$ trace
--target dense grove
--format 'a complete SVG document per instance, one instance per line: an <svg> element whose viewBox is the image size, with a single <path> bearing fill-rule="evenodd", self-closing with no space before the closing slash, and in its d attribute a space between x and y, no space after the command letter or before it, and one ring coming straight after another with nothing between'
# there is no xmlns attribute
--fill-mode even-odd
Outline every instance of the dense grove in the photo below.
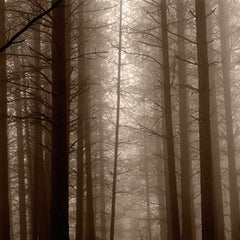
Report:
<svg viewBox="0 0 240 240"><path fill-rule="evenodd" d="M240 39L240 0L57 0L53 1L33 0L0 0L0 240L128 240L240 240L239 169L240 77L239 59Z"/></svg>

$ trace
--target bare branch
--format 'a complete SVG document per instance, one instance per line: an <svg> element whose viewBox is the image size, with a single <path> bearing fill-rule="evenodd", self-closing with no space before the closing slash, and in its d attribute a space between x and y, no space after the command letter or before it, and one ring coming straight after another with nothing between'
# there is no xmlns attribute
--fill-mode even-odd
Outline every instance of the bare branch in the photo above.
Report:
<svg viewBox="0 0 240 240"><path fill-rule="evenodd" d="M37 16L35 17L31 20L21 29L17 32L8 40L7 41L4 45L0 47L0 53L6 50L7 48L16 43L19 43L19 41L16 42L15 40L19 37L25 32L35 23L43 17L49 13L59 5L63 0L57 0L51 5L52 6Z"/></svg>

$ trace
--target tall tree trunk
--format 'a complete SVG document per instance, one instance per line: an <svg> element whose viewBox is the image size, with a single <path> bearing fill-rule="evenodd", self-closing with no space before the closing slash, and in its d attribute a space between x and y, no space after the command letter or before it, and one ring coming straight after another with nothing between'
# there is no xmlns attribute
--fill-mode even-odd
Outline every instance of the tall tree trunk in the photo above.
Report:
<svg viewBox="0 0 240 240"><path fill-rule="evenodd" d="M167 145L167 153L168 169L168 173L170 201L171 220L172 228L172 239L176 240L180 240L179 212L178 211L177 188L175 166L175 162L174 143L172 123L172 112L171 93L171 89L169 69L168 36L167 10L166 0L161 0L161 20L162 34L161 32L162 38L162 50L163 72L164 94L164 113L166 133Z"/></svg>
<svg viewBox="0 0 240 240"><path fill-rule="evenodd" d="M27 176L28 182L28 206L29 204L28 211L28 215L29 227L28 231L29 239L32 240L33 240L33 164L32 147L30 143L31 141L31 133L30 122L28 118L26 118L25 121L25 135L26 155ZM27 99L27 95L25 90L24 93L24 114L27 115L28 113Z"/></svg>
<svg viewBox="0 0 240 240"><path fill-rule="evenodd" d="M84 187L84 166L83 145L83 120L82 111L83 113L82 102L83 99L80 94L81 89L82 91L82 87L81 83L80 83L78 96L78 113L77 134L78 143L77 148L77 192L76 213L76 240L82 240L83 238L83 207ZM80 75L79 76L79 82L80 82L81 72L79 71Z"/></svg>
<svg viewBox="0 0 240 240"><path fill-rule="evenodd" d="M90 97L89 82L87 76L87 69L86 62L82 56L84 56L86 47L84 41L85 41L84 22L84 9L83 5L80 5L79 10L79 23L78 27L79 35L79 41L78 52L79 56L78 61L78 71L79 80L78 87L79 91L78 108L79 120L78 125L78 129L80 132L78 137L79 143L78 150L80 155L84 153L81 152L82 144L81 134L84 136L86 163L85 161L86 181L86 240L96 240L95 232L94 209L94 205L92 175L91 137L91 131L90 108ZM80 228L83 228L83 223L80 223L80 220L83 219L83 206L82 200L83 194L83 188L84 184L83 177L83 159L80 159L84 156L79 156L78 163L79 170L78 176L79 186L79 201L78 203L81 211L76 214L81 214L82 216L79 215L78 224L80 224ZM79 233L79 237L82 237L83 233ZM81 229L78 230L81 231Z"/></svg>
<svg viewBox="0 0 240 240"><path fill-rule="evenodd" d="M8 146L7 123L7 85L6 62L6 56L5 51L0 53L0 239L10 240L10 230L9 197L9 193L8 172ZM5 0L0 0L0 10L1 8L0 15L0 46L4 45L6 41L5 20Z"/></svg>
<svg viewBox="0 0 240 240"><path fill-rule="evenodd" d="M84 193L84 152L83 150L84 146L83 139L84 141L83 117L84 119L83 112L83 96L85 76L85 61L81 57L84 53L84 45L82 41L84 37L83 20L83 8L81 4L78 9L78 32L79 36L78 49L78 104L77 108L78 108L77 134L78 143L77 148L77 191L76 214L76 240L83 240L83 221L84 207L83 203Z"/></svg>
<svg viewBox="0 0 240 240"><path fill-rule="evenodd" d="M17 89L15 94L16 106L16 114L19 119L16 124L17 132L17 149L18 169L18 175L19 195L19 211L20 231L20 240L27 240L27 236L26 209L26 205L25 198L26 200L25 179L25 173L24 154L23 133L23 126L21 118L22 116L22 104L20 91Z"/></svg>
<svg viewBox="0 0 240 240"><path fill-rule="evenodd" d="M218 108L217 105L217 91L215 81L216 81L215 70L215 66L209 66L209 77L211 93L210 96L211 120L211 130L212 152L212 158L213 176L214 198L214 207L215 205L214 211L215 235L218 240L225 240L224 227L224 219L222 191L221 172L221 159L220 155L219 134ZM213 39L213 32L211 31L212 25L212 17L210 16L207 21L208 37L208 42L212 42ZM214 53L213 44L211 43L209 46L209 63L214 62ZM206 9L207 14L211 12L210 2L206 2Z"/></svg>
<svg viewBox="0 0 240 240"><path fill-rule="evenodd" d="M104 132L103 119L103 87L104 86L100 85L99 94L99 103L100 107L99 116L99 155L100 161L99 165L100 185L100 220L101 236L101 240L106 240L107 238L106 233L107 235L106 222L106 207L105 196L106 198L105 189L105 167L104 148L104 135L103 130Z"/></svg>
<svg viewBox="0 0 240 240"><path fill-rule="evenodd" d="M120 0L119 10L120 14L119 19L119 40L118 45L119 43L118 50L118 66L117 87L117 98L116 119L115 139L114 154L114 164L113 173L112 194L112 200L111 211L110 230L110 240L114 240L115 224L115 217L116 197L117 177L118 156L119 144L119 131L120 111L120 101L121 85L121 81L122 61L122 18L123 4L123 0Z"/></svg>
<svg viewBox="0 0 240 240"><path fill-rule="evenodd" d="M66 67L65 44L65 7L66 1L62 1L58 7L53 10L52 21L53 19L52 34L52 120L53 118L52 127L52 171L51 194L51 207L50 240L69 240L68 206L68 172L69 158L68 151L69 153L68 144L68 124L67 120L68 118L67 114L68 110L67 103L67 90Z"/></svg>
<svg viewBox="0 0 240 240"><path fill-rule="evenodd" d="M91 147L91 127L89 102L90 102L90 96L89 89L87 92L85 89L84 106L84 110L85 108L84 115L84 128L86 159L86 189L87 193L86 200L86 240L94 240L96 239L95 232L94 209L93 189L92 176L92 168Z"/></svg>
<svg viewBox="0 0 240 240"><path fill-rule="evenodd" d="M208 48L206 26L206 19L205 0L195 0L196 16L196 24L198 65L199 93L199 126L200 148L200 169L201 175L200 179L201 185L201 199L202 221L202 239L207 240L214 240L214 207L213 180L212 173L213 175L212 164L211 137L210 120L210 100L209 77L208 52Z"/></svg>
<svg viewBox="0 0 240 240"><path fill-rule="evenodd" d="M146 218L147 232L147 240L152 240L152 234L151 217L150 199L150 195L149 178L149 166L147 154L147 147L146 136L144 136L144 155L143 153L144 158L144 162L145 168L144 167L145 175L145 188L146 194L145 192L146 201L147 219Z"/></svg>
<svg viewBox="0 0 240 240"><path fill-rule="evenodd" d="M185 59L185 45L184 38L185 32L184 28L185 22L185 17L184 0L177 0L177 28L178 40L177 45L179 58L178 61L178 67L179 89L179 109L180 131L180 135L181 169L181 187L182 209L182 239L187 240L192 240L193 236L192 223L192 216L191 209L192 211L191 200L191 179L190 175L191 167L189 152L189 139L188 107L187 92L186 87L187 81L186 66L185 62L180 59Z"/></svg>
<svg viewBox="0 0 240 240"><path fill-rule="evenodd" d="M159 155L162 153L162 149L161 145L163 145L162 141L159 140L157 136L156 139L156 145L157 165L157 182L158 196L159 208L160 228L160 239L163 240L167 240L167 223L166 204L166 197L164 193L166 190L166 186L164 170L164 166L165 158L164 160L162 156Z"/></svg>
<svg viewBox="0 0 240 240"><path fill-rule="evenodd" d="M41 98L40 87L41 89L41 83L40 74L41 70L40 61L38 56L41 54L40 41L40 25L36 25L34 33L34 39L35 61L35 80L34 103L34 107L33 111L34 117L34 125L33 129L34 133L34 148L33 157L34 165L33 163L34 168L33 173L34 171L34 187L33 189L34 193L33 200L34 210L34 214L33 218L35 218L34 222L35 222L36 226L34 226L34 239L45 240L49 239L49 224L48 220L49 220L48 216L49 208L46 194L46 187L44 167L43 150L43 130L41 124L42 124L41 117L41 113L42 111L40 102Z"/></svg>
<svg viewBox="0 0 240 240"><path fill-rule="evenodd" d="M44 160L44 178L45 190L44 195L45 193L46 209L47 211L46 216L46 220L45 220L48 225L48 237L50 234L50 215L51 195L51 150L50 152L51 146L51 130L52 126L50 122L48 121L44 121L46 122L41 123L45 125L43 128L43 138L44 146L43 150ZM52 115L51 110L49 107L45 107L45 110L43 107L43 111L48 118L51 119ZM49 105L51 106L51 95L47 93L41 93L45 95L44 97ZM51 69L47 69L45 70L45 74L50 80ZM46 83L45 86L48 92L51 92L51 88L50 84Z"/></svg>
<svg viewBox="0 0 240 240"><path fill-rule="evenodd" d="M239 199L237 181L237 176L235 154L235 149L233 129L232 109L231 100L232 100L231 93L231 76L230 72L231 66L230 52L231 52L230 48L229 33L229 23L228 14L226 1L219 0L219 19L220 33L222 64L223 87L224 99L224 103L226 123L226 130L227 144L228 154L229 176L230 201L231 227L231 232L232 240L236 240L240 239L240 222Z"/></svg>
<svg viewBox="0 0 240 240"><path fill-rule="evenodd" d="M170 228L171 223L169 215L169 201L168 194L169 196L168 187L168 183L169 183L167 175L166 166L167 165L166 158L166 146L165 141L162 137L156 136L155 142L156 146L157 164L157 176L158 196L159 206L160 228L160 234L161 240L165 240L170 239ZM160 119L163 120L156 125L156 132L160 134L160 136L165 134L164 119ZM163 88L161 91L157 91L156 94L157 104L161 104L164 100ZM160 80L158 79L156 85L157 89L160 82L160 86L163 85L163 72L160 68ZM161 48L159 48L159 60L163 57ZM154 115L155 113L155 119L158 119L160 113L155 110ZM159 22L161 20L161 16L159 10L158 15ZM161 40L161 29L159 29L159 37ZM164 116L164 110L161 110L161 112Z"/></svg>

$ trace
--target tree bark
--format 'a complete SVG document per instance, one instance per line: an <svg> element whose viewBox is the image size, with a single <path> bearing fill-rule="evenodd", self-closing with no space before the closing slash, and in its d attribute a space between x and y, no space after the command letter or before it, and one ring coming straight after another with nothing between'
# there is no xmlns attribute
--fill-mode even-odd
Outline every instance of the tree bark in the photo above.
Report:
<svg viewBox="0 0 240 240"><path fill-rule="evenodd" d="M7 84L6 61L6 55L5 51L0 53L0 239L10 240L10 226L9 199L8 166L8 145L7 122ZM0 10L1 8L0 15L0 46L2 46L6 43L5 18L5 0L0 0Z"/></svg>
<svg viewBox="0 0 240 240"><path fill-rule="evenodd" d="M202 221L202 239L206 240L210 240L215 239L214 232L214 206L213 181L212 158L211 139L210 116L210 100L209 77L208 52L208 48L206 26L206 17L205 0L195 0L196 16L197 51L198 61L198 70L199 92L199 126L200 148L200 169L201 175L200 179L201 185L201 199Z"/></svg>
<svg viewBox="0 0 240 240"><path fill-rule="evenodd" d="M178 52L178 67L179 89L179 109L180 131L180 140L181 176L181 187L182 209L182 239L187 240L192 240L193 237L192 222L191 189L191 179L190 175L191 167L189 152L189 144L190 146L189 138L188 105L187 93L186 86L187 82L186 65L182 59L185 59L186 55L185 51L186 51L185 43L183 38L185 34L184 25L185 25L184 0L177 0L177 28L178 40L177 44Z"/></svg>
<svg viewBox="0 0 240 240"><path fill-rule="evenodd" d="M217 103L217 91L215 82L216 82L215 70L216 70L214 65L209 67L209 77L211 93L210 96L211 123L211 130L212 152L212 156L213 164L212 162L213 172L213 177L214 199L215 204L214 213L215 225L214 227L215 231L215 235L218 240L225 240L224 225L224 214L222 193L221 170L221 159L220 155L219 134L218 108ZM208 36L208 42L212 42L209 44L209 63L214 62L214 51L212 41L213 39L213 34L211 30L212 26L212 18L210 15L207 22ZM207 14L211 12L210 2L206 2L206 6Z"/></svg>
<svg viewBox="0 0 240 240"><path fill-rule="evenodd" d="M40 41L40 24L35 27L34 35L35 65L35 81L34 102L33 114L35 118L34 121L33 131L34 135L34 144L33 157L34 165L33 163L34 186L33 190L34 192L33 200L34 212L33 218L35 218L34 223L34 239L45 240L49 239L49 216L48 218L49 207L47 199L46 185L46 181L44 169L43 147L43 133L41 117L41 113L42 111L40 101L42 97L38 86L41 85L40 73L41 71L40 61L38 56L41 54Z"/></svg>
<svg viewBox="0 0 240 240"><path fill-rule="evenodd" d="M107 239L106 218L106 204L105 197L106 199L105 188L105 165L104 146L104 135L103 116L103 87L104 86L100 85L99 94L99 103L100 107L99 116L99 155L100 161L99 165L100 185L100 216L101 240L105 240Z"/></svg>
<svg viewBox="0 0 240 240"><path fill-rule="evenodd" d="M78 92L78 110L77 133L77 137L78 141L77 150L77 191L76 214L76 240L83 240L83 221L84 207L83 203L84 195L84 140L84 135L83 122L84 118L83 111L83 96L85 76L85 61L81 57L84 53L84 45L81 39L84 39L83 18L83 8L81 4L78 9L78 32L79 36L78 49Z"/></svg>
<svg viewBox="0 0 240 240"><path fill-rule="evenodd" d="M91 126L89 106L90 96L89 89L87 92L85 89L84 106L84 110L85 108L84 115L84 128L86 159L86 192L87 190L86 203L86 240L94 240L96 239L95 232L94 209L93 189L92 176L92 168L91 147Z"/></svg>
<svg viewBox="0 0 240 240"><path fill-rule="evenodd" d="M117 98L116 119L115 139L114 154L114 164L113 173L112 194L112 198L110 228L110 240L114 240L115 224L115 213L116 197L117 177L118 156L119 144L119 131L120 111L120 105L121 81L122 61L122 18L123 4L123 0L120 0L119 11L120 14L119 19L119 40L118 45L119 43L118 50L118 67L117 88Z"/></svg>
<svg viewBox="0 0 240 240"><path fill-rule="evenodd" d="M230 49L229 34L229 23L228 14L226 1L219 0L219 19L220 35L222 63L223 88L224 98L224 104L226 123L226 130L227 144L228 154L229 176L230 210L231 218L230 216L231 224L231 234L232 240L240 240L240 214L239 199L237 181L237 175L235 154L236 150L235 151L234 135L233 130L232 107L231 103L232 99L231 94L231 75L230 71L231 67Z"/></svg>
<svg viewBox="0 0 240 240"><path fill-rule="evenodd" d="M68 143L68 124L67 120L68 118L67 114L68 110L67 103L68 103L67 98L66 59L65 50L65 7L66 1L62 1L58 7L53 10L52 21L53 19L52 34L52 122L52 171L51 194L51 207L50 240L69 240L68 206L68 172L69 158L68 154L69 150Z"/></svg>
<svg viewBox="0 0 240 240"><path fill-rule="evenodd" d="M162 53L163 70L164 102L164 113L166 133L167 147L168 174L169 185L170 203L171 222L172 228L172 239L176 240L180 240L179 212L178 211L177 188L175 166L174 140L173 136L172 115L171 91L170 77L169 70L168 35L167 11L166 0L161 0L161 17Z"/></svg>
<svg viewBox="0 0 240 240"><path fill-rule="evenodd" d="M28 189L28 206L29 204L28 211L28 215L29 227L28 231L29 239L32 240L33 240L33 194L33 151L32 147L30 143L32 139L31 132L30 122L28 118L26 118L25 121L25 134L26 154L26 161L27 169ZM24 94L24 100L25 98L24 105L24 114L27 115L28 111L27 106L28 108L27 103L26 98L27 100L27 95L25 91Z"/></svg>
<svg viewBox="0 0 240 240"><path fill-rule="evenodd" d="M26 204L25 200L26 196L25 181L25 173L24 154L23 133L23 126L21 118L22 116L22 106L21 95L20 90L16 89L15 97L16 105L16 115L21 119L17 120L16 126L17 130L17 149L18 169L18 175L19 195L19 211L20 231L20 240L27 240L27 236L26 209ZM18 65L20 64L16 64L16 66Z"/></svg>
<svg viewBox="0 0 240 240"><path fill-rule="evenodd" d="M146 204L147 216L146 223L147 227L146 231L147 235L146 239L148 240L152 240L152 234L151 217L150 199L150 195L149 178L149 166L147 154L147 147L146 136L144 136L144 155L143 153L144 158L144 162L145 168L144 167L145 175L145 190Z"/></svg>

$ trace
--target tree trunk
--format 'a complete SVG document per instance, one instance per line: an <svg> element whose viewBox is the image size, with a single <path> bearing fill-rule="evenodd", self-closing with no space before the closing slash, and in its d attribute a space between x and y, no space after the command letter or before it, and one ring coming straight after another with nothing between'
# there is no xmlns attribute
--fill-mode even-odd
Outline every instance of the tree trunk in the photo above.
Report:
<svg viewBox="0 0 240 240"><path fill-rule="evenodd" d="M32 147L30 143L32 138L31 133L30 121L27 117L25 120L25 134L26 154L26 161L27 169L28 189L28 206L29 204L28 211L28 215L29 227L28 231L29 239L32 240L33 240L33 164ZM24 114L26 115L28 114L27 103L26 99L27 99L26 91L24 91L24 100L25 98L24 105Z"/></svg>
<svg viewBox="0 0 240 240"><path fill-rule="evenodd" d="M17 149L18 169L18 175L19 195L19 211L20 231L20 240L27 240L27 236L26 209L26 204L25 200L26 196L25 183L25 173L24 154L23 133L23 126L21 118L22 116L22 107L21 94L19 90L20 89L16 89L15 97L16 103L16 115L21 119L17 120L16 126L17 130Z"/></svg>
<svg viewBox="0 0 240 240"><path fill-rule="evenodd" d="M231 218L230 216L231 222L231 232L232 240L240 240L240 230L239 199L237 181L237 176L235 154L235 147L233 130L232 107L231 103L232 99L231 94L231 76L230 72L231 66L230 52L229 31L228 16L227 7L226 1L219 0L219 19L220 33L222 64L223 87L224 99L224 103L226 123L226 128L227 144L228 154L229 176L230 210Z"/></svg>
<svg viewBox="0 0 240 240"><path fill-rule="evenodd" d="M92 169L91 148L91 132L90 115L89 106L90 96L89 89L87 92L85 89L84 106L84 110L85 108L84 115L84 131L85 139L86 159L86 180L87 178L86 185L86 192L87 190L86 203L86 240L94 240L96 239L95 232L94 211L93 187L92 180Z"/></svg>
<svg viewBox="0 0 240 240"><path fill-rule="evenodd" d="M160 146L163 145L162 141L159 140L157 136L156 139L156 145L157 163L157 184L158 194L159 208L160 228L160 239L163 240L167 240L167 223L166 204L166 196L164 196L164 192L166 191L166 186L164 170L164 163L165 159L161 159L164 158L159 155L163 152L161 151L163 147L162 146L160 151Z"/></svg>
<svg viewBox="0 0 240 240"><path fill-rule="evenodd" d="M84 37L83 20L83 8L81 4L78 9L78 32L79 36L78 51L78 94L78 110L77 133L77 137L78 141L77 150L77 191L76 214L76 240L83 240L83 220L84 208L83 204L84 192L84 150L83 152L84 145L83 141L84 136L83 131L84 131L83 126L83 117L84 119L83 112L83 90L85 78L85 61L81 57L84 53L84 44L81 42Z"/></svg>
<svg viewBox="0 0 240 240"><path fill-rule="evenodd" d="M201 199L202 221L202 239L207 240L214 240L214 215L213 180L212 173L213 175L212 164L211 137L210 120L210 100L209 77L208 52L208 48L206 26L206 19L205 0L195 0L196 16L196 24L198 65L199 93L199 126L200 148L200 168L201 176L200 180L201 184Z"/></svg>
<svg viewBox="0 0 240 240"><path fill-rule="evenodd" d="M218 108L217 105L217 91L215 81L216 81L215 70L216 72L215 66L209 66L209 77L211 93L210 96L211 120L211 130L212 152L212 156L213 164L212 162L213 172L213 180L214 196L214 200L215 206L214 211L215 227L214 225L215 235L218 240L225 240L224 225L224 219L222 191L221 172L221 159L220 155L219 134ZM208 42L212 42L213 38L213 34L211 30L212 26L211 16L210 15L207 22L208 36ZM214 53L213 44L209 44L209 63L214 62ZM210 3L206 1L206 6L207 14L211 12Z"/></svg>
<svg viewBox="0 0 240 240"><path fill-rule="evenodd" d="M51 207L50 240L69 240L68 206L68 170L69 160L68 151L69 153L68 144L68 124L67 120L68 118L67 114L68 110L67 103L67 90L66 67L65 44L65 10L64 6L66 2L62 1L58 7L53 10L52 21L53 19L52 34L52 120L53 118L52 127L52 171L51 194Z"/></svg>
<svg viewBox="0 0 240 240"><path fill-rule="evenodd" d="M122 18L123 4L123 0L120 0L120 6L119 13L120 11L119 22L119 40L118 45L119 43L118 50L118 67L117 88L117 98L116 119L115 139L114 154L114 164L113 173L112 194L112 198L110 228L110 240L114 240L115 224L115 213L116 197L117 177L118 156L119 144L119 131L120 111L120 101L121 85L121 81L122 61Z"/></svg>
<svg viewBox="0 0 240 240"><path fill-rule="evenodd" d="M192 211L191 200L191 178L190 176L191 166L189 154L189 138L188 107L187 92L186 87L187 81L186 66L185 62L180 59L185 59L185 43L183 38L185 34L184 25L185 25L184 0L177 0L177 28L178 40L177 44L179 60L178 58L178 67L179 89L179 109L180 131L180 135L181 169L181 187L182 209L182 239L187 240L192 240L193 236L192 223L192 216L191 209Z"/></svg>
<svg viewBox="0 0 240 240"><path fill-rule="evenodd" d="M82 240L83 238L83 207L84 187L84 167L83 146L83 120L82 111L83 113L82 102L83 99L80 94L81 89L82 91L82 86L80 82L78 97L78 113L77 134L78 143L77 148L77 193L76 214L76 240ZM81 72L79 72L79 83L81 79Z"/></svg>
<svg viewBox="0 0 240 240"><path fill-rule="evenodd" d="M6 62L6 56L5 51L0 53L0 239L10 240L10 230L9 197L9 193L8 172L8 145L7 122L7 85ZM0 0L0 33L1 31L0 38L0 46L4 45L6 40L5 21L5 0Z"/></svg>
<svg viewBox="0 0 240 240"><path fill-rule="evenodd" d="M107 235L106 224L106 204L105 200L106 196L105 191L105 167L104 148L104 137L103 114L103 87L104 86L100 85L99 94L99 103L100 107L99 116L99 155L100 161L99 165L100 183L100 220L101 236L101 240L106 240L107 238L106 233Z"/></svg>
<svg viewBox="0 0 240 240"><path fill-rule="evenodd" d="M33 157L34 165L33 163L34 187L33 189L34 193L33 199L34 213L33 218L35 218L34 222L37 226L34 226L34 239L45 240L49 239L49 220L48 216L49 208L46 194L46 187L44 167L43 152L43 133L41 117L41 113L42 111L40 101L42 97L38 86L41 86L41 81L40 74L41 70L40 61L38 56L41 54L40 41L40 25L36 25L34 33L34 39L35 61L35 80L34 103L34 107L33 111L34 119L34 124L33 128L34 136L34 148Z"/></svg>
<svg viewBox="0 0 240 240"><path fill-rule="evenodd" d="M171 218L172 230L172 239L176 240L180 240L179 212L178 211L177 188L175 168L175 162L174 143L172 123L172 114L171 93L171 89L169 69L169 64L168 41L168 34L167 11L167 7L166 0L161 0L161 19L162 31L161 36L162 34L162 50L163 72L164 94L164 114L166 131L167 147L168 174L169 183L170 205Z"/></svg>
<svg viewBox="0 0 240 240"><path fill-rule="evenodd" d="M145 192L146 201L147 217L146 221L147 229L147 240L152 240L152 234L151 217L150 199L149 176L149 169L147 153L147 147L146 136L144 136L144 155L143 153L144 158L144 162L145 168L144 167L145 175Z"/></svg>

